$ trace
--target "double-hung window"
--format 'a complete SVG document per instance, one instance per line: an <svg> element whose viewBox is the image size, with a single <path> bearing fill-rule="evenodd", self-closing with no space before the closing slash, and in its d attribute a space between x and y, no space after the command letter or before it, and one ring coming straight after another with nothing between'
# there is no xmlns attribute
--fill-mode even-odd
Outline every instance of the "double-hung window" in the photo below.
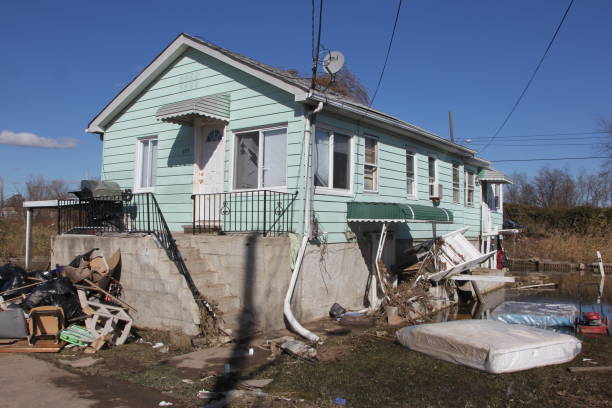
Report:
<svg viewBox="0 0 612 408"><path fill-rule="evenodd" d="M470 207L474 205L474 198L475 180L475 176L473 172L469 171L465 171L465 201L466 205Z"/></svg>
<svg viewBox="0 0 612 408"><path fill-rule="evenodd" d="M430 197L436 197L438 196L436 187L438 178L437 175L437 161L435 157L429 156L428 159L428 173L429 189L429 193Z"/></svg>
<svg viewBox="0 0 612 408"><path fill-rule="evenodd" d="M372 137L365 136L365 149L364 172L364 191L369 192L374 192L378 191L378 140Z"/></svg>
<svg viewBox="0 0 612 408"><path fill-rule="evenodd" d="M314 180L315 186L321 189L329 189L350 192L352 183L351 165L352 153L352 140L351 136L324 128L317 128L315 135L315 144L313 152L314 174Z"/></svg>
<svg viewBox="0 0 612 408"><path fill-rule="evenodd" d="M492 184L493 196L493 203L492 201L493 207L491 208L496 211L501 212L501 195L502 185L500 184Z"/></svg>
<svg viewBox="0 0 612 408"><path fill-rule="evenodd" d="M235 143L233 189L253 189L286 187L287 159L287 128L275 128L235 133L234 138Z"/></svg>
<svg viewBox="0 0 612 408"><path fill-rule="evenodd" d="M149 137L138 139L136 153L136 167L134 185L134 192L153 192L155 187L156 181L157 155L157 149L158 141L156 136Z"/></svg>
<svg viewBox="0 0 612 408"><path fill-rule="evenodd" d="M453 163L452 167L453 187L453 203L457 203L456 204L460 203L460 169L459 164Z"/></svg>
<svg viewBox="0 0 612 408"><path fill-rule="evenodd" d="M416 166L415 153L409 150L406 150L406 182L407 182L406 186L407 196L411 198L416 198L417 194L416 181Z"/></svg>

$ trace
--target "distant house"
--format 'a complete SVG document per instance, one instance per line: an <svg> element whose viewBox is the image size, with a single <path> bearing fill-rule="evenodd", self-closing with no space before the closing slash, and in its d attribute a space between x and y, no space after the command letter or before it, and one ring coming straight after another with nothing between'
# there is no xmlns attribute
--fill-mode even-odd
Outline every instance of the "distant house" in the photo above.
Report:
<svg viewBox="0 0 612 408"><path fill-rule="evenodd" d="M502 227L503 184L509 182L506 176L490 167L490 162L476 156L476 152L423 129L328 90L309 91L309 81L183 33L165 49L89 123L87 132L99 134L103 144L102 180L114 181L136 194L153 193L170 230L188 234L176 234L182 252L192 252L190 269L202 292L215 299L209 285L193 269L210 270L218 275L213 285L226 285L217 298L238 297L236 310L247 310L261 327L282 327L282 317L262 324L263 314L282 309L283 290L245 306L243 280L227 271L255 268L253 286L278 283L285 289L289 279L288 273L268 270L270 263L245 265L229 260L245 254L246 249L233 247L248 233L265 248L264 235L308 234L309 241L293 305L302 320L322 316L336 300L346 307L363 306L383 223L390 229L382 257L389 267L401 263L403 250L417 241L432 238L432 225L438 235L468 226L466 236L476 244L485 235ZM288 237L278 270L288 270L290 245ZM275 306L260 308L261 302L272 302ZM190 237L191 232L206 234Z"/></svg>

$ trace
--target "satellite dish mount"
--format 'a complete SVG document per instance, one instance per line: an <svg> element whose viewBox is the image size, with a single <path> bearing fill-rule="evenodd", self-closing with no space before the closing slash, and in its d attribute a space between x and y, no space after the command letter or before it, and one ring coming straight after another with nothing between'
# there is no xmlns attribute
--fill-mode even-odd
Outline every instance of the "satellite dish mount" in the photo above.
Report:
<svg viewBox="0 0 612 408"><path fill-rule="evenodd" d="M339 51L330 51L324 58L323 63L323 67L326 72L331 75L334 75L341 70L344 64L344 55Z"/></svg>

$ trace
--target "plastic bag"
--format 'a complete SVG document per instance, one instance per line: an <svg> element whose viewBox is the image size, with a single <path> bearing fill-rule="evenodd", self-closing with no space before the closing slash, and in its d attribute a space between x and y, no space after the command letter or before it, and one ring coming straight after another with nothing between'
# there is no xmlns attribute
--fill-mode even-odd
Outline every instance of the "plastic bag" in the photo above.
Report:
<svg viewBox="0 0 612 408"><path fill-rule="evenodd" d="M28 311L33 307L42 306L58 306L63 309L65 318L69 321L78 317L82 316L83 313L77 296L72 285L68 279L64 278L58 278L44 283L36 287L26 298L22 303L22 307Z"/></svg>
<svg viewBox="0 0 612 408"><path fill-rule="evenodd" d="M16 297L24 293L28 292L30 288L21 289L13 291L13 289L22 287L28 284L26 271L22 268L16 265L10 264L6 264L0 268L0 292L10 291L3 296L8 297Z"/></svg>

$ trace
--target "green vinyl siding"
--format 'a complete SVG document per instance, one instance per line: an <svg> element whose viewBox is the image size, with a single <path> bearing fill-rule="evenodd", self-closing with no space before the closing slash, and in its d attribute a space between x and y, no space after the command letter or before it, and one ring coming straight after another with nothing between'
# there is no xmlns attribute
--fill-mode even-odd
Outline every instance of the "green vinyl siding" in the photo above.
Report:
<svg viewBox="0 0 612 408"><path fill-rule="evenodd" d="M122 188L133 189L137 138L156 135L158 139L157 178L155 193L163 213L171 229L178 230L192 222L192 206L190 197L193 191L194 132L192 127L161 122L156 119L156 112L162 105L214 94L224 93L230 95L230 121L227 129L225 175L225 185L228 192L231 175L233 130L283 123L287 124L288 133L287 190L291 192L296 190L301 172L301 143L303 136L302 106L294 102L294 96L196 50L188 50L180 57L120 114L116 117L105 133L103 145L102 179L117 181ZM296 199L295 208L303 210L303 196ZM301 223L295 227L302 227Z"/></svg>
<svg viewBox="0 0 612 408"><path fill-rule="evenodd" d="M318 126L332 126L356 137L356 148L353 152L354 168L353 192L351 196L328 195L319 191L315 193L314 211L320 230L325 236L327 242L346 242L347 231L359 232L365 229L370 230L377 227L347 222L347 202L404 203L433 207L429 197L428 174L428 156L432 155L438 159L438 183L443 185L443 197L439 207L452 211L454 218L453 224L437 224L437 232L441 234L468 226L467 237L478 237L480 230L480 217L481 195L479 183L475 183L474 204L471 208L464 205L464 166L460 157L449 154L413 140L363 125L358 125L355 121L328 114L319 114L317 120ZM363 191L363 169L365 150L364 135L377 137L379 154L378 161L378 192ZM424 239L431 237L432 231L431 225L427 223L409 223L395 226L396 238ZM409 198L406 189L405 156L407 148L415 154L417 199ZM460 203L452 203L452 163L460 163ZM478 168L467 166L468 170L478 174Z"/></svg>
<svg viewBox="0 0 612 408"><path fill-rule="evenodd" d="M178 230L192 222L191 194L193 190L194 132L192 127L161 122L156 119L156 111L163 105L220 93L230 95L229 123L226 129L224 180L225 191L232 191L234 133L241 130L282 125L287 126L287 193L299 192L294 204L294 228L296 232L303 232L304 180L303 167L304 105L296 103L293 95L191 48L181 56L126 108L108 127L104 136L102 178L118 182L122 188L133 188L137 138L156 135L158 140L157 175L155 194L171 230ZM360 232L362 226L347 222L347 201L410 204L432 207L428 189L428 155L434 155L438 160L438 182L443 185L443 197L439 206L452 212L454 220L453 224L440 224L437 228L438 233L446 233L468 225L467 237L477 237L480 230L481 193L479 182L475 183L473 207L465 207L464 176L464 164L461 158L412 139L364 125L356 120L324 112L317 114L317 126L329 126L355 137L352 146L353 175L351 195L345 196L315 193L313 204L319 231L327 242L347 242L347 232ZM364 134L378 138L378 192L364 192ZM394 226L396 238L424 239L431 237L431 226L425 222ZM407 197L406 188L405 155L407 147L415 153L417 199ZM452 163L460 163L460 203L452 203ZM501 227L501 214L493 213L494 224ZM473 167L466 167L477 175L480 169Z"/></svg>

